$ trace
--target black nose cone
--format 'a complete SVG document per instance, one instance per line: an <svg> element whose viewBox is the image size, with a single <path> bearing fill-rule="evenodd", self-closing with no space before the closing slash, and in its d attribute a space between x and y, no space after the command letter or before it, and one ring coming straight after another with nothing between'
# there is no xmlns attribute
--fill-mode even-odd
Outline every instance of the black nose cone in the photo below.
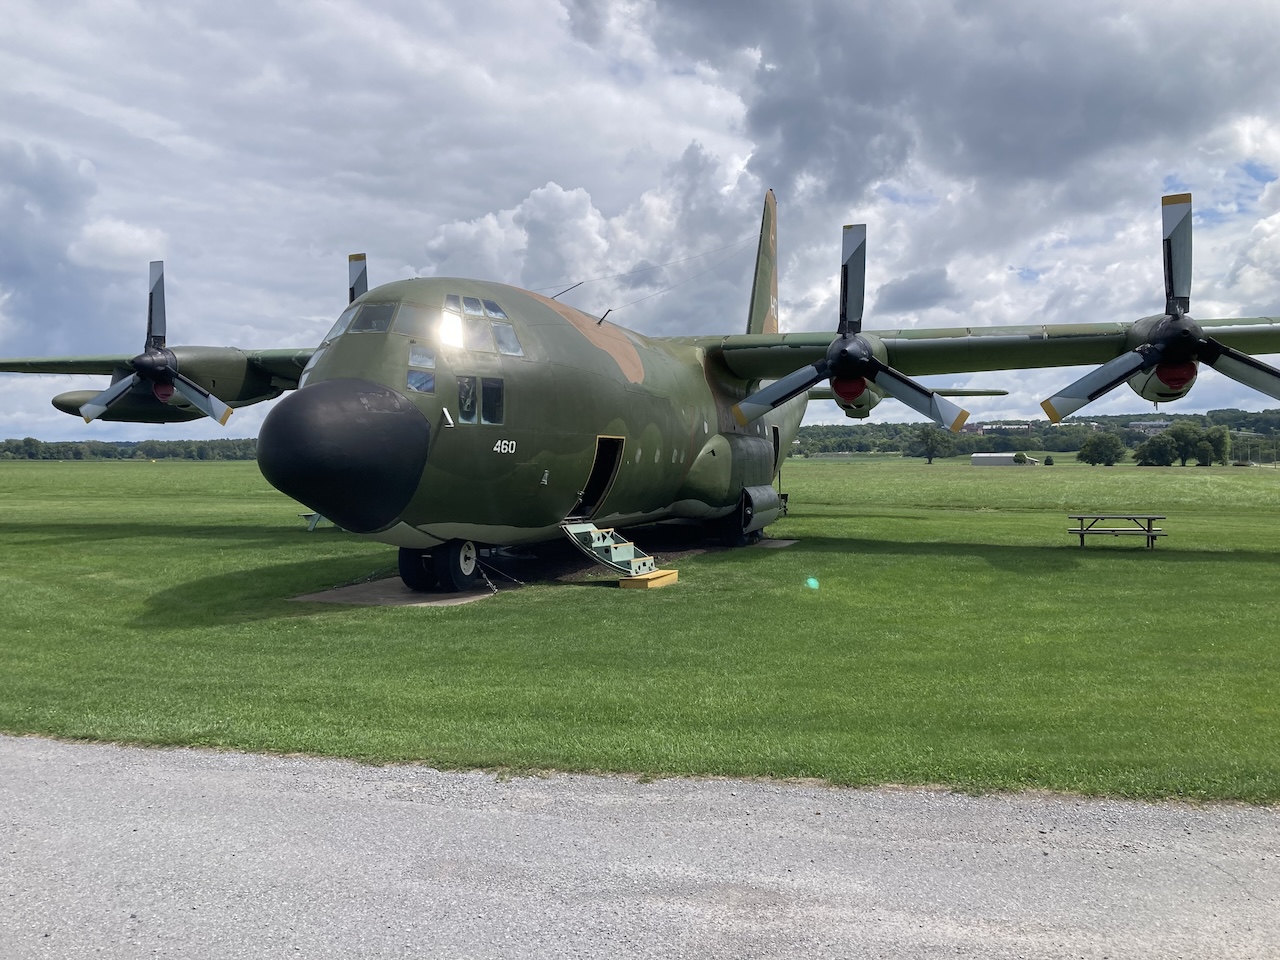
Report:
<svg viewBox="0 0 1280 960"><path fill-rule="evenodd" d="M362 533L383 529L397 519L416 491L427 458L431 425L409 399L383 385L360 379L337 379L306 386L281 400L264 420L258 440L257 457L261 472L271 485L347 530Z"/></svg>

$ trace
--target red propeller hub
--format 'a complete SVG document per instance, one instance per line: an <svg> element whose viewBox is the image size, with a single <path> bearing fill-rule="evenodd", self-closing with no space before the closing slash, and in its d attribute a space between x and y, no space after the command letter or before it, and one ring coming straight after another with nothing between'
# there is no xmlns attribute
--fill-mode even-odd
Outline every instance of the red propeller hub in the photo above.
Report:
<svg viewBox="0 0 1280 960"><path fill-rule="evenodd" d="M1197 377L1197 368L1195 362L1185 362L1183 363L1162 363L1156 366L1155 372L1158 379L1173 391L1181 391Z"/></svg>
<svg viewBox="0 0 1280 960"><path fill-rule="evenodd" d="M866 382L864 378L859 377L855 378L836 378L831 381L832 389L836 396L848 403L854 403L866 390Z"/></svg>

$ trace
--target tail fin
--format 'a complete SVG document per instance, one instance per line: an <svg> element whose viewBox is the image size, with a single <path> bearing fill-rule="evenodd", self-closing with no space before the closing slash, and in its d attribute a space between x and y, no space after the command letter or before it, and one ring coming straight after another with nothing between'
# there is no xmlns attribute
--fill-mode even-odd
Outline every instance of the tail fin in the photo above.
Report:
<svg viewBox="0 0 1280 960"><path fill-rule="evenodd" d="M765 196L756 266L749 306L747 334L776 334L778 330L778 306L776 223L776 198L771 188Z"/></svg>

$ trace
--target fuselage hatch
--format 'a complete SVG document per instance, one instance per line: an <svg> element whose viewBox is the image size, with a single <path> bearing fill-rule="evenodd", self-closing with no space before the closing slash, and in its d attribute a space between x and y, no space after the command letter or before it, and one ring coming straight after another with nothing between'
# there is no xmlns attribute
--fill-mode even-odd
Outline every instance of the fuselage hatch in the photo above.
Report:
<svg viewBox="0 0 1280 960"><path fill-rule="evenodd" d="M399 547L427 550L453 540L505 546L557 538L562 523L575 517L618 527L675 518L719 519L740 511L745 490L766 501L782 455L798 432L806 401L800 397L743 427L730 412L751 386L688 338L651 339L535 293L498 283L448 278L401 280L372 289L351 304L312 356L295 392L279 402L263 424L257 449L262 472L273 485L347 529Z"/></svg>

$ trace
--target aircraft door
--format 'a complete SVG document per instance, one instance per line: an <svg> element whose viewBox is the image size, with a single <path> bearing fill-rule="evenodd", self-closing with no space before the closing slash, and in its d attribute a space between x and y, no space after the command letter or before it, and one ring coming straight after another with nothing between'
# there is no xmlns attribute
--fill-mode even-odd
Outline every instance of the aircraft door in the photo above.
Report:
<svg viewBox="0 0 1280 960"><path fill-rule="evenodd" d="M594 461L591 470L577 502L565 519L590 519L596 514L609 492L616 478L623 455L624 437L597 437L597 447Z"/></svg>

